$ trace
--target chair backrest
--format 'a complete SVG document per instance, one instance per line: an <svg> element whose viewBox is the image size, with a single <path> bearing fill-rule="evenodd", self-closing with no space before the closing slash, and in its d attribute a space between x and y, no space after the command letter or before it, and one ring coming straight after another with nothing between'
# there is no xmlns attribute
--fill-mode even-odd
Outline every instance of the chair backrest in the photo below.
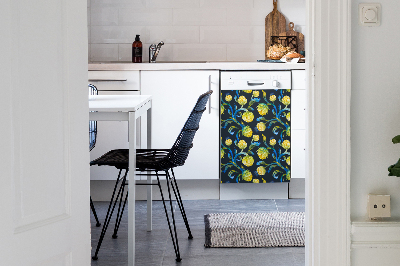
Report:
<svg viewBox="0 0 400 266"><path fill-rule="evenodd" d="M199 128L199 123L203 113L206 109L206 104L209 98L213 91L211 90L199 96L195 105L181 131L169 153L166 157L166 161L170 163L166 168L170 168L183 165L188 157L189 152L193 145L193 141L195 134Z"/></svg>
<svg viewBox="0 0 400 266"><path fill-rule="evenodd" d="M89 151L90 151L95 147L97 136L97 121L89 121ZM98 91L96 87L92 84L88 84L89 94L90 95L98 95Z"/></svg>

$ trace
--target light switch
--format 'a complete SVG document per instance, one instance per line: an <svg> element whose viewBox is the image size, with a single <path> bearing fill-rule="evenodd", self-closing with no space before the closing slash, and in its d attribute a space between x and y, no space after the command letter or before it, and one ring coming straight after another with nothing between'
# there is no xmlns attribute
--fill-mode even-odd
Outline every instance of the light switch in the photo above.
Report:
<svg viewBox="0 0 400 266"><path fill-rule="evenodd" d="M360 4L359 5L359 24L362 26L378 26L380 25L381 15L381 4L377 3L362 3Z"/></svg>

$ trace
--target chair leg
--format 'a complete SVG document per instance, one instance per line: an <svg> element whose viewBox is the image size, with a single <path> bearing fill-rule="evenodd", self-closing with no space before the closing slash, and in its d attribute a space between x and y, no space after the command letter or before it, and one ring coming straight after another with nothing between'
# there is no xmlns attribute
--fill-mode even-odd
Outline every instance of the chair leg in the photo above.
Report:
<svg viewBox="0 0 400 266"><path fill-rule="evenodd" d="M117 239L115 238L119 238L118 237L117 233L122 219L122 217L125 207L127 201L128 195L129 192L127 190L123 206L121 211L121 206L124 193L124 188L126 185L126 180L124 180L124 182L120 185L123 186L122 192L120 196L120 201L119 205L118 210L116 221L113 236L112 234L112 238Z"/></svg>
<svg viewBox="0 0 400 266"><path fill-rule="evenodd" d="M172 175L172 179L170 176L171 181L171 185L176 199L177 199L178 205L184 221L188 232L188 239L193 239L193 238L189 225L185 211L181 197L177 183L175 177L173 170L174 169L171 169ZM168 173L167 174L168 176Z"/></svg>
<svg viewBox="0 0 400 266"><path fill-rule="evenodd" d="M169 217L164 198L160 182L157 170L156 173L158 184L160 191L161 196L163 203L164 208L168 224L170 233L172 240L176 256L176 260L177 262L181 261L177 236L175 222L173 211L172 202L170 193L168 177L167 178L167 185L169 194L169 198L171 207L171 210L173 222L175 237L174 236L171 226Z"/></svg>
<svg viewBox="0 0 400 266"><path fill-rule="evenodd" d="M107 229L109 224L114 210L116 205L117 201L114 202L114 205L113 203L116 189L120 180L122 169L120 169L118 177L115 185L114 188L110 202L106 216L105 221L103 225L102 231L99 239L95 253L96 254L92 257L93 261L98 259L98 253L105 235ZM120 195L121 191L121 187L120 187L117 194L116 199L118 199ZM126 170L123 179L123 183L126 179L126 178L128 170Z"/></svg>
<svg viewBox="0 0 400 266"><path fill-rule="evenodd" d="M94 205L91 196L90 199L90 203L91 209L96 221L96 227L100 227L101 225L101 223L99 221Z"/></svg>

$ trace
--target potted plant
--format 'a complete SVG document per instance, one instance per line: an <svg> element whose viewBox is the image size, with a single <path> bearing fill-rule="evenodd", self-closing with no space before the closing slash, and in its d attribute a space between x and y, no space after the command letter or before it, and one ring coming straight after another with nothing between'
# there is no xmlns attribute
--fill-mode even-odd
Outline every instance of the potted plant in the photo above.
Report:
<svg viewBox="0 0 400 266"><path fill-rule="evenodd" d="M400 159L399 159L396 164L391 165L388 169L389 173L388 175L391 176L395 176L400 177ZM393 144L400 143L400 135L396 135L392 140Z"/></svg>

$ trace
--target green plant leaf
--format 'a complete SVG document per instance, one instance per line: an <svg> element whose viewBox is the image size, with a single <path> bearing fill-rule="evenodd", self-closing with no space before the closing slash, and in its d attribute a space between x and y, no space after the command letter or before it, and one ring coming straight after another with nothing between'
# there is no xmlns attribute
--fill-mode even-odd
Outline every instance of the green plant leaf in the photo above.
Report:
<svg viewBox="0 0 400 266"><path fill-rule="evenodd" d="M396 135L398 136L395 136L392 140L393 143L395 144L400 143L400 135Z"/></svg>

